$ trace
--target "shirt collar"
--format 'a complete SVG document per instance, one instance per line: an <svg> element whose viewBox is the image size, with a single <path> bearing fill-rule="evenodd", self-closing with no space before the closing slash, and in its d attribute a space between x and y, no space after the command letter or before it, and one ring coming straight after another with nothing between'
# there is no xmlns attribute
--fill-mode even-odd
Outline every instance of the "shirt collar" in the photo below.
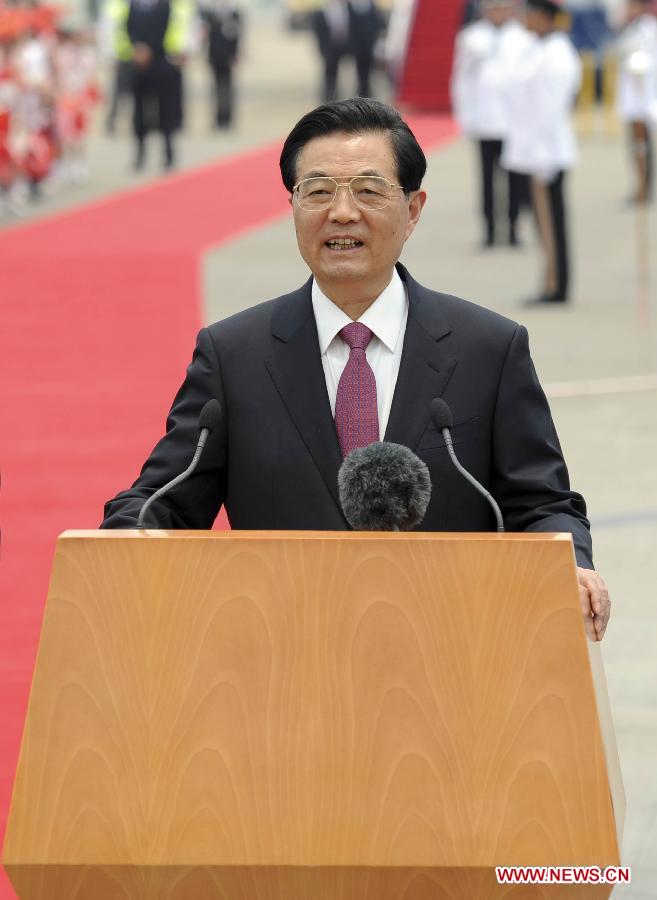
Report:
<svg viewBox="0 0 657 900"><path fill-rule="evenodd" d="M407 299L403 283L395 267L390 283L358 320L369 328L378 339L393 353L397 346L407 314ZM322 292L314 278L311 291L313 308L317 329L321 355L325 354L330 344L342 328L352 321L345 313Z"/></svg>

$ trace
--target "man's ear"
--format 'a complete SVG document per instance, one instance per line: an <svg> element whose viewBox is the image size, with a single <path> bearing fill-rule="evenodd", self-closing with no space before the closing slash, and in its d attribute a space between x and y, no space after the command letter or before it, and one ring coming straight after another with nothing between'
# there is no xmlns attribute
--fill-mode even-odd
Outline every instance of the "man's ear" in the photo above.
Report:
<svg viewBox="0 0 657 900"><path fill-rule="evenodd" d="M409 202L409 218L406 229L406 240L411 235L416 225L420 218L422 210L427 199L427 195L425 191L419 190L412 193Z"/></svg>

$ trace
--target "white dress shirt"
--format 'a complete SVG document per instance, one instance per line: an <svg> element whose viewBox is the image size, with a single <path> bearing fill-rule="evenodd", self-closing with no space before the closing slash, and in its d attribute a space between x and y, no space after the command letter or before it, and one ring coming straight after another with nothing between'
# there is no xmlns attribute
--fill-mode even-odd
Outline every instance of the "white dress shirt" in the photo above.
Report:
<svg viewBox="0 0 657 900"><path fill-rule="evenodd" d="M391 282L358 320L373 332L373 336L366 350L366 357L376 379L379 429L379 439L383 440L388 420L399 369L408 313L408 303L403 283L395 268ZM334 415L338 383L349 358L350 349L339 335L339 331L353 321L322 292L314 279L312 285L312 302L318 335L321 357L332 414Z"/></svg>

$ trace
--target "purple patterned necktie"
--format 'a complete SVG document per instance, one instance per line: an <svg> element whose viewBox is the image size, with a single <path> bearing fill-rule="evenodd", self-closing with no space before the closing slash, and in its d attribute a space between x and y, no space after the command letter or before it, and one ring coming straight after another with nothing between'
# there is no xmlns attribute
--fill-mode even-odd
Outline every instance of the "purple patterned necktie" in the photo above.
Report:
<svg viewBox="0 0 657 900"><path fill-rule="evenodd" d="M368 445L379 440L379 431L376 382L374 374L367 360L365 351L373 335L372 331L360 322L352 322L339 331L340 336L350 348L349 360L340 378L337 390L335 410L335 421L338 438L343 457L346 457L351 450Z"/></svg>

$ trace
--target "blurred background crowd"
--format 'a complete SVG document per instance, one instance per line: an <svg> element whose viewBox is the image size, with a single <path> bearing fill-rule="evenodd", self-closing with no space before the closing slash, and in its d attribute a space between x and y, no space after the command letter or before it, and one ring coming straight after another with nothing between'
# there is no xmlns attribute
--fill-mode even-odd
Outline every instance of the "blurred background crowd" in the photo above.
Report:
<svg viewBox="0 0 657 900"><path fill-rule="evenodd" d="M0 185L6 209L10 211L26 198L38 199L44 184L49 181L65 184L85 178L84 145L90 115L99 99L97 46L92 28L73 28L61 19L56 8L39 4L0 4Z"/></svg>
<svg viewBox="0 0 657 900"><path fill-rule="evenodd" d="M463 131L477 143L480 155L484 246L496 243L495 181L503 170L509 172L507 240L517 243L516 219L531 203L546 250L548 272L543 299L567 297L568 268L563 176L576 161L576 145L567 125L573 107L578 104L584 129L594 128L597 107L605 130L613 131L619 119L627 123L634 183L630 202L648 203L652 189L652 127L657 121L657 7L653 0L529 0L462 0L455 28L448 12L418 23L418 4L408 0L280 0L279 26L313 45L318 64L306 77L315 82L317 101L353 94L400 97L403 60L416 49L408 44L413 27L445 31L441 36L424 35L424 50L442 58L442 68L426 68L424 82L436 71L449 81L448 97ZM259 0L88 0L61 0L58 6L31 0L0 0L0 207L3 217L15 216L46 193L69 189L88 178L85 148L90 128L101 127L111 136L122 118L133 134L132 166L139 171L147 161L146 138L151 130L161 134L161 165L167 169L177 165L175 134L185 128L186 70L202 61L207 80L207 122L220 131L233 128L239 99L240 63L244 32L273 4ZM552 149L531 144L541 128L557 135ZM550 236L549 219L562 216Z"/></svg>

